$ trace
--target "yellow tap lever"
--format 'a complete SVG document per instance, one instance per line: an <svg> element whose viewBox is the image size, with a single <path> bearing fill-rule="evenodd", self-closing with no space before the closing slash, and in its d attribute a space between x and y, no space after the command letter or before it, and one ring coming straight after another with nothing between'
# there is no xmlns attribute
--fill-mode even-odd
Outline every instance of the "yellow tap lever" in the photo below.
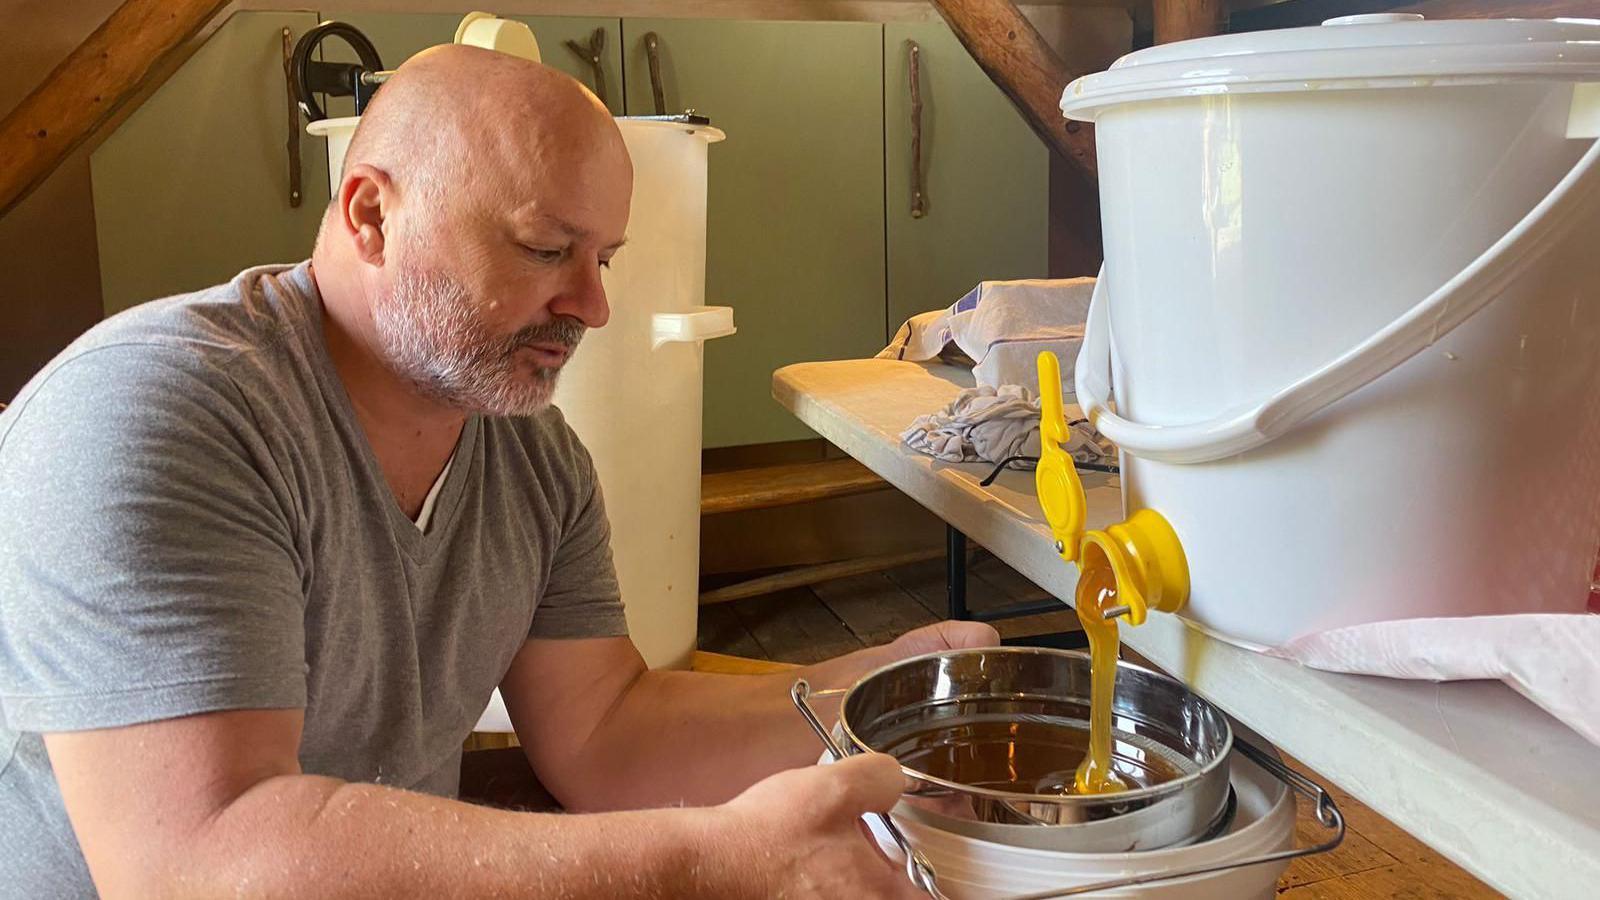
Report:
<svg viewBox="0 0 1600 900"><path fill-rule="evenodd" d="M1041 403L1041 454L1035 472L1036 492L1055 541L1056 550L1068 563L1076 560L1086 520L1086 497L1071 456L1061 446L1071 436L1065 419L1058 358L1047 350L1037 357Z"/></svg>

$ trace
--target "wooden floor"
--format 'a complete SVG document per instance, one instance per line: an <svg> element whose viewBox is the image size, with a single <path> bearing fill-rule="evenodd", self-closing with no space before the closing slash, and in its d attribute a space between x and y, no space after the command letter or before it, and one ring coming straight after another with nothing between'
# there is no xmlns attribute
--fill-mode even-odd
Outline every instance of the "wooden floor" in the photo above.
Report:
<svg viewBox="0 0 1600 900"><path fill-rule="evenodd" d="M944 560L932 561L700 609L699 648L704 651L783 662L810 663L891 639L903 631L946 617ZM1349 900L1353 898L1401 898L1405 900L1476 900L1500 895L1312 771L1290 760L1296 767L1332 790L1349 826L1344 844L1332 853L1294 861L1279 882L1278 891L1282 900ZM969 608L977 610L1046 598L1047 594L992 556L978 550L969 567ZM1064 611L995 623L1004 637L1021 637L1077 629L1074 614ZM1319 840L1321 831L1302 800L1297 826L1297 845Z"/></svg>
<svg viewBox="0 0 1600 900"><path fill-rule="evenodd" d="M775 661L811 663L892 639L907 630L947 618L945 566L943 558L733 602L702 607L699 612L699 647L703 650ZM987 553L978 550L969 566L969 608L975 611L1046 599L1048 594ZM1077 629L1076 616L1064 606L1061 612L1002 621L995 624L1004 637L1044 634Z"/></svg>

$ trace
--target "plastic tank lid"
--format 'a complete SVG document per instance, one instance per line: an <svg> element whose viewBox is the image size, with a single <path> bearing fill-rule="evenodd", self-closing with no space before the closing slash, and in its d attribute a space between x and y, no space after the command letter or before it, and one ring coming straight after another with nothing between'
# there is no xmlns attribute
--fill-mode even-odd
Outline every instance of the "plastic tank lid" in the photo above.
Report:
<svg viewBox="0 0 1600 900"><path fill-rule="evenodd" d="M1600 20L1426 20L1415 14L1374 14L1333 18L1318 26L1219 36L1167 44L1127 54L1105 71L1081 77L1067 86L1059 107L1068 118L1092 122L1102 110L1128 102L1204 95L1541 81L1600 82Z"/></svg>

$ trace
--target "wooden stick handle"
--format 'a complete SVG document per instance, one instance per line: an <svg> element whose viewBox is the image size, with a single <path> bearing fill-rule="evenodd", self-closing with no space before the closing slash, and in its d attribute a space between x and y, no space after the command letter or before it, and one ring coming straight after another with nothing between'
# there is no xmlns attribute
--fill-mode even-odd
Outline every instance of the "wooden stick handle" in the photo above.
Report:
<svg viewBox="0 0 1600 900"><path fill-rule="evenodd" d="M920 89L920 46L914 41L908 41L909 67L909 84L911 111L911 200L910 215L914 218L921 218L926 214L922 162L922 118L923 108Z"/></svg>
<svg viewBox="0 0 1600 900"><path fill-rule="evenodd" d="M657 34L653 32L648 32L643 37L647 58L654 109L654 114L659 115L666 115L666 105L664 97L664 87L660 68L659 49L659 39Z"/></svg>

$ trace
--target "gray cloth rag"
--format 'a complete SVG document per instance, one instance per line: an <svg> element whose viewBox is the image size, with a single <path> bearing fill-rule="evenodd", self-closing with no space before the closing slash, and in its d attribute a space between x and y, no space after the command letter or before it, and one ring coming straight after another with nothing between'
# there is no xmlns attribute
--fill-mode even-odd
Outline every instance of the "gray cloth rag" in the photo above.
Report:
<svg viewBox="0 0 1600 900"><path fill-rule="evenodd" d="M918 417L900 437L910 448L948 462L1000 462L1012 456L1038 457L1040 450L1040 403L1033 393L1020 385L978 386L961 392L949 406L939 412ZM1115 448L1084 422L1070 424L1071 439L1065 447L1077 463L1115 463Z"/></svg>

